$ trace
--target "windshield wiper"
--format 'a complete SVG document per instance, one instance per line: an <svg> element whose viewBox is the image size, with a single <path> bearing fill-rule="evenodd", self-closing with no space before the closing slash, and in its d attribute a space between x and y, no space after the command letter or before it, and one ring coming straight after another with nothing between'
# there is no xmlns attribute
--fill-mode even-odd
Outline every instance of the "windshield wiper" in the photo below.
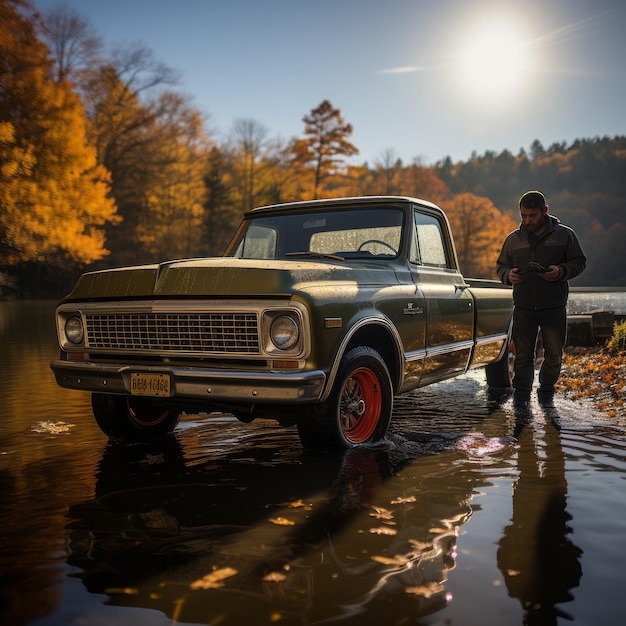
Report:
<svg viewBox="0 0 626 626"><path fill-rule="evenodd" d="M312 258L329 259L341 261L345 261L344 257L337 255L311 251L300 251L298 252L291 252L286 254L287 257L294 256L303 256Z"/></svg>

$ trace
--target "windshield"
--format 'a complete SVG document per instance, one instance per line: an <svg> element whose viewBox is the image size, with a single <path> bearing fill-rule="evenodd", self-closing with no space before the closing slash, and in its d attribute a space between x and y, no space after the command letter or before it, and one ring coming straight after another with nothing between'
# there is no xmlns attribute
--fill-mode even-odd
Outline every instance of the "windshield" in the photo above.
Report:
<svg viewBox="0 0 626 626"><path fill-rule="evenodd" d="M250 259L285 259L305 257L345 259L350 258L388 258L397 256L401 242L403 211L394 208L378 207L346 209L322 212L318 211L306 213L294 212L289 214L260 216L249 219L247 226L231 250L231 256Z"/></svg>

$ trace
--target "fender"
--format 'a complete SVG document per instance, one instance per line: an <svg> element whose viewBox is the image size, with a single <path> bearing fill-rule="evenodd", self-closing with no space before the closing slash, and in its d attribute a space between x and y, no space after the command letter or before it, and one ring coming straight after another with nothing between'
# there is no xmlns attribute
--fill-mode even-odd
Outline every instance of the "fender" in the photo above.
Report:
<svg viewBox="0 0 626 626"><path fill-rule="evenodd" d="M360 319L351 326L349 330L343 338L336 353L333 363L327 378L326 385L320 400L325 401L331 393L337 374L341 360L356 333L367 326L378 326L383 328L390 336L394 344L394 352L396 356L396 364L399 374L398 379L395 383L394 388L397 389L401 386L404 376L404 365L405 357L401 339L394 325L386 317L380 316L369 316Z"/></svg>

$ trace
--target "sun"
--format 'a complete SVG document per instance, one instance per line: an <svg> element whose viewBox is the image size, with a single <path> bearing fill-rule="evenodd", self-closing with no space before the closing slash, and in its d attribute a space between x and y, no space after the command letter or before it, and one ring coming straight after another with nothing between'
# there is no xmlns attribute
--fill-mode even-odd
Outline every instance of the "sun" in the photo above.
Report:
<svg viewBox="0 0 626 626"><path fill-rule="evenodd" d="M500 103L512 100L520 94L526 85L531 65L531 54L530 47L524 37L520 27L511 21L501 20L477 22L460 42L457 58L456 66L461 84L469 96L480 102Z"/></svg>

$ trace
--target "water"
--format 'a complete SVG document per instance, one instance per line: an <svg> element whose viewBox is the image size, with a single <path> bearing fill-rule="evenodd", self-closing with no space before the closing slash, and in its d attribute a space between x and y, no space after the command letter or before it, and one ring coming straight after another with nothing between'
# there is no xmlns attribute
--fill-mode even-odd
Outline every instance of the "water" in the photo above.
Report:
<svg viewBox="0 0 626 626"><path fill-rule="evenodd" d="M546 412L533 402L530 415L515 415L509 398L490 398L481 371L398 398L389 438L382 444L340 455L304 454L295 431L261 420L246 426L223 414L204 420L188 415L172 438L159 445L112 447L94 424L87 394L57 388L48 364L57 354L53 325L54 302L1 302L0 307L0 395L3 411L0 427L0 623L8 626L217 624L357 624L361 626L420 624L493 625L532 624L622 625L626 614L622 599L623 538L626 532L626 439L623 427L590 405L558 397L556 407Z"/></svg>
<svg viewBox="0 0 626 626"><path fill-rule="evenodd" d="M616 314L622 316L626 315L626 288L621 287L607 288L578 287L571 289L570 296L568 303L568 312L571 314L589 313L595 311L612 311Z"/></svg>

